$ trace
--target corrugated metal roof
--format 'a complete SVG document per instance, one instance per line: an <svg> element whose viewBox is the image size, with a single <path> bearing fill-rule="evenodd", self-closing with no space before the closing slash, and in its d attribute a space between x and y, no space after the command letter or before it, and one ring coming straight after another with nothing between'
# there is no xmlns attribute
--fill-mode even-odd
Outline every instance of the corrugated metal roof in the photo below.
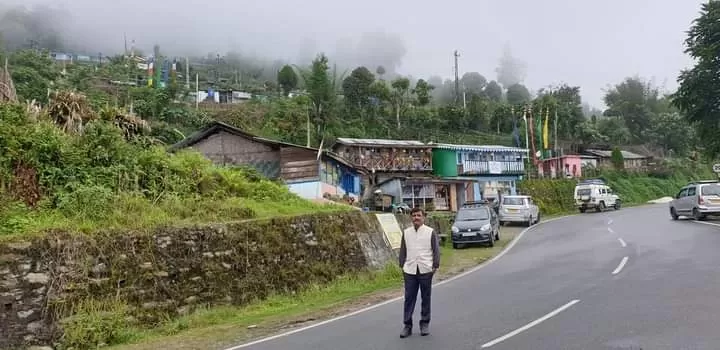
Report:
<svg viewBox="0 0 720 350"><path fill-rule="evenodd" d="M438 143L436 144L431 144L434 148L455 150L464 151L470 151L493 152L520 152L524 153L529 151L527 149L521 148L498 145L460 145L450 144Z"/></svg>
<svg viewBox="0 0 720 350"><path fill-rule="evenodd" d="M607 158L611 158L612 152L612 151L605 150L587 149L586 152L594 154L603 157ZM642 159L649 158L649 157L622 150L621 151L622 155L624 159Z"/></svg>
<svg viewBox="0 0 720 350"><path fill-rule="evenodd" d="M349 138L338 138L335 142L347 145L364 145L383 146L402 147L406 147L410 146L415 147L422 146L426 146L428 145L420 141L412 140L403 140L381 139L371 139Z"/></svg>

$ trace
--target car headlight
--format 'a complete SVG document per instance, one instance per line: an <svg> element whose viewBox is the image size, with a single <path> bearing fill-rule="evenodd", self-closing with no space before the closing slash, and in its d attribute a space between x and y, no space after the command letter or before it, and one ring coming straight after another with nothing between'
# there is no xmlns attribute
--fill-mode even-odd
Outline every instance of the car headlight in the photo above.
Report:
<svg viewBox="0 0 720 350"><path fill-rule="evenodd" d="M451 230L454 233L458 233L459 231L458 227L454 226L453 227L452 225Z"/></svg>
<svg viewBox="0 0 720 350"><path fill-rule="evenodd" d="M486 224L481 227L481 231L485 231L490 230L491 226L490 224Z"/></svg>

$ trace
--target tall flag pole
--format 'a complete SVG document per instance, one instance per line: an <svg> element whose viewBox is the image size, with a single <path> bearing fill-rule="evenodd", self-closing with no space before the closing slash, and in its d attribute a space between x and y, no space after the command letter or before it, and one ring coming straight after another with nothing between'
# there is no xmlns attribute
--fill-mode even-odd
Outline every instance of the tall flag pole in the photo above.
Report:
<svg viewBox="0 0 720 350"><path fill-rule="evenodd" d="M537 144L536 155L538 151L539 153L538 160L542 159L542 145L543 147L542 140L542 113L542 108L540 108L538 118L535 119L535 126L537 135L537 139L536 140Z"/></svg>
<svg viewBox="0 0 720 350"><path fill-rule="evenodd" d="M527 111L527 106L523 106L523 120L525 124L525 147L527 150L527 156L528 160L530 160L530 156L529 151L530 153L529 135L529 131L527 115L528 109Z"/></svg>
<svg viewBox="0 0 720 350"><path fill-rule="evenodd" d="M558 156L558 144L557 137L558 119L558 115L557 106L555 110L554 121L554 140L553 145L555 156Z"/></svg>
<svg viewBox="0 0 720 350"><path fill-rule="evenodd" d="M543 130L543 152L546 153L549 148L549 116L550 118L549 111L549 107L546 107L546 113L544 125Z"/></svg>
<svg viewBox="0 0 720 350"><path fill-rule="evenodd" d="M531 107L530 105L528 114L529 116L529 126L530 134L532 149L532 155L533 163L537 165L536 152L536 143L535 139L534 130L532 110L532 105Z"/></svg>

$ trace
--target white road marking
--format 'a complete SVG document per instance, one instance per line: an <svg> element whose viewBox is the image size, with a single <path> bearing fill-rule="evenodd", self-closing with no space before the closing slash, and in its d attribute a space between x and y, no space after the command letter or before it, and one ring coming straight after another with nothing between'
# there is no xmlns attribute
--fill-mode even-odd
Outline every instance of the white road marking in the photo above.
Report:
<svg viewBox="0 0 720 350"><path fill-rule="evenodd" d="M710 225L712 226L716 226L720 227L720 224L708 222L700 221L692 221L692 222L700 224Z"/></svg>
<svg viewBox="0 0 720 350"><path fill-rule="evenodd" d="M622 246L622 247L626 247L627 245L626 243L622 238L618 238L619 241Z"/></svg>
<svg viewBox="0 0 720 350"><path fill-rule="evenodd" d="M580 301L576 299L571 301L540 318L536 320L531 322L526 325L511 332L503 336L482 345L481 348L487 348L506 340L530 328L535 326L552 317L567 309Z"/></svg>
<svg viewBox="0 0 720 350"><path fill-rule="evenodd" d="M365 308L354 311L350 313L303 327L279 334L232 347L227 348L222 350L237 350L276 339L304 331L346 318L368 311L372 310L391 303L403 300L404 296L400 296ZM436 287L473 273L489 265L503 256L512 248L516 245L519 240L530 230L544 224L569 217L578 216L575 214L545 220L538 223L525 229L516 236L500 253L490 260L472 269L460 274L442 281L433 284L433 287Z"/></svg>
<svg viewBox="0 0 720 350"><path fill-rule="evenodd" d="M618 274L623 268L627 262L628 261L628 257L627 256L623 257L623 258L618 266L612 273L614 275Z"/></svg>
<svg viewBox="0 0 720 350"><path fill-rule="evenodd" d="M609 227L607 228L608 232L613 233L614 233L614 230L611 228Z"/></svg>
<svg viewBox="0 0 720 350"><path fill-rule="evenodd" d="M614 222L613 221L612 219L609 219L607 224L610 225Z"/></svg>

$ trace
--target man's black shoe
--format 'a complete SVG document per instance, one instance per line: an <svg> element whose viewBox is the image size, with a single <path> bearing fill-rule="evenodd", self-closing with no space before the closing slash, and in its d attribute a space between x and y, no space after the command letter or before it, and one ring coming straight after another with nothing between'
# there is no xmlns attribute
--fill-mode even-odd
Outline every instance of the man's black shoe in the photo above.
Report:
<svg viewBox="0 0 720 350"><path fill-rule="evenodd" d="M425 336L429 335L429 325L425 324L421 324L420 327L421 336Z"/></svg>
<svg viewBox="0 0 720 350"><path fill-rule="evenodd" d="M403 330L400 335L400 338L405 338L411 335L412 333L412 328L407 326L403 328Z"/></svg>

